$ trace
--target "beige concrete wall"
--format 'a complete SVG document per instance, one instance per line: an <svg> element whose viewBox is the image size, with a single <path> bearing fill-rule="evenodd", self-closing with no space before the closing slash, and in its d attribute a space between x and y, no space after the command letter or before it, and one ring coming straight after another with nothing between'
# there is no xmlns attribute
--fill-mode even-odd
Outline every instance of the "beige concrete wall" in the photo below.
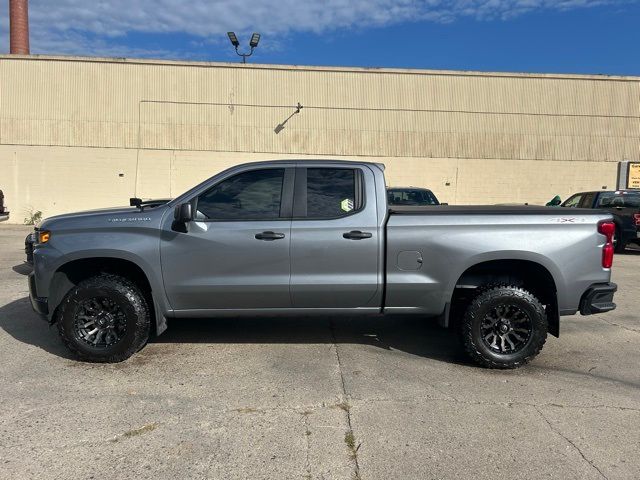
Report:
<svg viewBox="0 0 640 480"><path fill-rule="evenodd" d="M14 222L21 222L30 209L43 211L44 216L83 208L124 204L130 196L152 197L175 196L197 182L234 163L275 158L351 158L386 163L390 185L430 186L442 200L457 203L546 202L554 195L614 185L618 160L640 160L640 78L620 77L498 74L403 70L352 69L223 64L0 56L0 182ZM301 112L293 115L278 134L274 129L293 114L298 101L303 105Z"/></svg>
<svg viewBox="0 0 640 480"><path fill-rule="evenodd" d="M136 151L129 149L100 149L81 147L44 147L0 145L0 168L7 205L12 212L11 223L20 223L33 211L42 211L45 217L60 213L107 206L126 205L130 197L136 194L143 198L159 198L176 196L197 183L228 167L239 163L272 159L273 154L216 153L197 151L144 150L140 152L136 190ZM529 161L502 160L382 157L374 159L385 164L387 179L390 185L409 186L429 186L441 200L454 204L527 202L541 204L558 194L564 198L576 191L615 187L617 164L610 162ZM323 158L322 156L278 155L278 158ZM326 157L358 160L362 157L332 157Z"/></svg>

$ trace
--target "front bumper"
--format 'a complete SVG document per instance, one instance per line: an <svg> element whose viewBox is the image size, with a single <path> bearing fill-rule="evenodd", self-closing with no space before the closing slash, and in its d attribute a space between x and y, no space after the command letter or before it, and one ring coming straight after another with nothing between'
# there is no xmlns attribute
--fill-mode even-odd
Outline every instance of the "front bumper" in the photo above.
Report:
<svg viewBox="0 0 640 480"><path fill-rule="evenodd" d="M616 305L613 301L614 294L617 290L617 285L613 283L592 284L583 295L580 304L580 313L583 315L587 315L607 312L615 309Z"/></svg>
<svg viewBox="0 0 640 480"><path fill-rule="evenodd" d="M33 272L28 275L28 279L30 299L32 307L36 313L40 315L46 320L49 312L47 298L43 297L38 297L36 289L35 276Z"/></svg>

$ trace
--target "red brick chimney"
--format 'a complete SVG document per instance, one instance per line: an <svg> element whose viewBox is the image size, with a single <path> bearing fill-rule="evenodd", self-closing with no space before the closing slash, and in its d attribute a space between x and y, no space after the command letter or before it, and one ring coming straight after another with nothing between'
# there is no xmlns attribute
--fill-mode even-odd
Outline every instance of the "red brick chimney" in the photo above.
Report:
<svg viewBox="0 0 640 480"><path fill-rule="evenodd" d="M30 54L29 39L28 4L28 0L10 0L10 54L19 54L26 55Z"/></svg>

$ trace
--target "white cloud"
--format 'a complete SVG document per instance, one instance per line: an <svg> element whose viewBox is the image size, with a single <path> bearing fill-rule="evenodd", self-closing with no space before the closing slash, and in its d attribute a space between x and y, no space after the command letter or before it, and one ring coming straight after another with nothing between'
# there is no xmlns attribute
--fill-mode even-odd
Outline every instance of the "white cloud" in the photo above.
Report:
<svg viewBox="0 0 640 480"><path fill-rule="evenodd" d="M30 0L31 40L33 53L53 53L126 56L189 57L188 52L128 47L121 37L129 33L185 33L204 40L220 38L229 30L246 33L257 31L269 35L277 34L284 35L295 32L319 32L382 26L410 21L452 22L465 16L481 20L494 19L507 19L536 10L565 10L607 4L625 4L631 0L357 0L279 0L266 2L238 0ZM6 51L8 47L8 17L6 7L0 14L0 48Z"/></svg>

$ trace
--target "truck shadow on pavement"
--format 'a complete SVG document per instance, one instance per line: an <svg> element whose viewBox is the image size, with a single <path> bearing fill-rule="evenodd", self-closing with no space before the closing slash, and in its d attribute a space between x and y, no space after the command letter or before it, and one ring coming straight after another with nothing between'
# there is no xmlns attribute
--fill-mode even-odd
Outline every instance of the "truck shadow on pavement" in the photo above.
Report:
<svg viewBox="0 0 640 480"><path fill-rule="evenodd" d="M395 350L451 363L471 365L453 333L440 327L432 320L416 317L389 316L355 317L335 317L320 316L316 317L230 318L192 319L171 320L167 332L151 339L149 343L164 344L198 343L215 344L312 344L325 343L370 345L387 350ZM74 359L60 340L55 326L49 326L33 312L28 298L24 297L0 307L0 328L20 342L38 347L54 355L67 359Z"/></svg>
<svg viewBox="0 0 640 480"><path fill-rule="evenodd" d="M151 339L150 343L158 345L153 354L154 364L163 364L163 345L198 344L308 344L369 345L384 350L393 350L451 364L487 371L468 361L454 333L441 328L433 321L417 317L399 316L353 317L317 317L239 318L181 319L171 322L167 331L160 336ZM0 307L0 328L19 342L37 347L60 358L77 361L60 341L56 326L50 327L33 312L28 298L24 297ZM537 360L529 367L533 371L563 373L598 381L609 381L627 387L640 388L640 384L611 376L584 370L563 364L549 365ZM134 364L146 353L144 349L131 359ZM169 356L175 353L175 348L166 349ZM515 371L503 371L504 375Z"/></svg>
<svg viewBox="0 0 640 480"><path fill-rule="evenodd" d="M311 317L220 318L212 319L182 319L173 321L166 332L152 341L156 343L192 343L225 344L230 343L241 344L245 343L278 344L356 344L369 345L386 350L398 350L414 355L457 364L472 365L467 359L456 337L452 332L439 327L434 320L417 317L399 316L334 317L323 316Z"/></svg>
<svg viewBox="0 0 640 480"><path fill-rule="evenodd" d="M27 296L9 303L0 307L0 328L17 340L23 343L35 346L57 356L68 359L73 359L72 355L61 342L58 336L57 329L49 325L45 322L31 309L31 305Z"/></svg>

